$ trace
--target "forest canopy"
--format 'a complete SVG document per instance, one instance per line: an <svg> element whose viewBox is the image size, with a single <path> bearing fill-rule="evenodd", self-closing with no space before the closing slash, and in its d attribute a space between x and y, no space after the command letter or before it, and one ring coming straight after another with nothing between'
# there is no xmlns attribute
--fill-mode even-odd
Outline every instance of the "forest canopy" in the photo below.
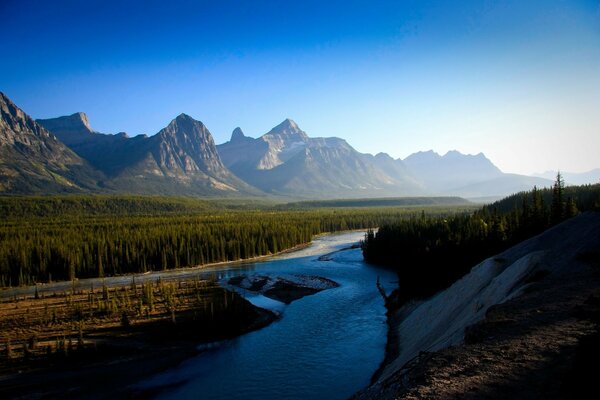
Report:
<svg viewBox="0 0 600 400"><path fill-rule="evenodd" d="M518 193L469 213L440 216L423 214L381 225L376 233L371 230L366 235L362 247L366 262L390 266L399 274L401 300L417 297L427 297L450 285L469 271L477 263L545 230L554 225L583 211L600 209L600 184L566 187L559 173L552 188L540 189L534 187L531 191Z"/></svg>
<svg viewBox="0 0 600 400"><path fill-rule="evenodd" d="M63 196L59 197L0 197L0 212L4 217L0 225L0 286L12 286L60 280L107 276L169 269L250 258L272 254L309 242L314 234L355 229L367 229L410 216L416 209L408 207L279 210L268 204L242 200L224 201L134 196ZM439 206L426 209L433 214L463 212L467 206L455 207Z"/></svg>

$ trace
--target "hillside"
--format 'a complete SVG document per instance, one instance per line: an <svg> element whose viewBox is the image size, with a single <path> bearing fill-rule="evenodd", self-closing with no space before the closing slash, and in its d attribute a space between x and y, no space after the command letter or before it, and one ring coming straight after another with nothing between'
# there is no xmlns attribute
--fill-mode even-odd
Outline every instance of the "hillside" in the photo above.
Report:
<svg viewBox="0 0 600 400"><path fill-rule="evenodd" d="M596 351L590 357L598 356L598 348L590 344L597 340L600 305L600 213L589 212L566 221L479 264L467 275L447 289L425 301L407 304L390 315L391 327L386 364L381 368L374 384L356 397L362 399L413 398L556 398L575 397L593 383L584 380L586 353Z"/></svg>

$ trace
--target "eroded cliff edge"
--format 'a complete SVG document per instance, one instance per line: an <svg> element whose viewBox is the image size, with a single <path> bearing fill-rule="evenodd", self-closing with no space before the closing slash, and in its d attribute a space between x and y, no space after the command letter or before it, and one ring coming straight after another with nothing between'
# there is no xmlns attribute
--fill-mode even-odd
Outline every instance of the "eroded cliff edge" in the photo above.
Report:
<svg viewBox="0 0 600 400"><path fill-rule="evenodd" d="M390 337L396 338L395 354L388 355L387 364L382 367L373 385L355 396L360 399L385 398L561 398L577 396L591 381L585 377L589 372L588 364L598 353L598 324L600 320L600 213L585 213L550 229L545 232L477 265L471 272L446 290L423 302L407 304L390 315L393 322Z"/></svg>

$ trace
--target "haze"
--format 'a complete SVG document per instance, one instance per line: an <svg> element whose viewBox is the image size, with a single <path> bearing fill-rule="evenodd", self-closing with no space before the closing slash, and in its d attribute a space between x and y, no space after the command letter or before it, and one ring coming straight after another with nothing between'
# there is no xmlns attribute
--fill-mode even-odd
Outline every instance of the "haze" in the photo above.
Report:
<svg viewBox="0 0 600 400"><path fill-rule="evenodd" d="M154 134L182 111L206 123L218 144L227 141L234 127L239 126L250 136L259 136L288 116L312 136L340 136L360 151L372 153L383 151L401 159L416 151L432 149L442 154L454 148L464 153L484 153L504 171L529 174L554 169L579 172L598 167L600 81L600 1L497 1L480 2L406 1L374 2L360 1L301 2L237 1L203 2L180 1L158 2L63 1L50 2L4 1L0 4L3 58L0 68L0 88L35 118L47 118L85 111L96 131Z"/></svg>

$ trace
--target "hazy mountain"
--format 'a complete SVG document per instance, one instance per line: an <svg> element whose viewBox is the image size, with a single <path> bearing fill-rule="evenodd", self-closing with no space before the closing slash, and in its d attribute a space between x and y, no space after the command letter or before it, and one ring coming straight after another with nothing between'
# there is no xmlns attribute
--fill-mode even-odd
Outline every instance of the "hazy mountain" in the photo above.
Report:
<svg viewBox="0 0 600 400"><path fill-rule="evenodd" d="M97 189L96 182L103 178L102 174L96 171L52 134L33 120L19 108L4 94L0 92L0 193L42 193L75 192Z"/></svg>
<svg viewBox="0 0 600 400"><path fill-rule="evenodd" d="M436 193L444 193L453 189L501 177L503 173L488 159L481 153L474 155L464 155L457 151L450 151L442 156L431 150L426 152L420 152L412 154L405 159L404 163L413 174L424 186L426 190Z"/></svg>
<svg viewBox="0 0 600 400"><path fill-rule="evenodd" d="M287 119L266 134L256 139L245 137L239 128L235 130L230 141L217 147L226 165L237 175L252 185L270 193L323 198L340 196L351 197L373 197L417 193L417 185L409 179L399 179L392 174L400 171L385 172L376 164L374 156L359 153L344 140L339 138L310 138L293 120Z"/></svg>
<svg viewBox="0 0 600 400"><path fill-rule="evenodd" d="M227 195L231 194L254 195L260 193L235 176L224 166L216 149L212 135L202 123L185 114L178 115L169 125L153 136L139 135L131 139L124 133L113 135L95 132L91 127L85 113L77 113L70 116L38 121L60 138L76 152L97 168L108 175L110 184L118 190L137 193L211 195Z"/></svg>
<svg viewBox="0 0 600 400"><path fill-rule="evenodd" d="M373 163L387 174L398 182L403 188L405 195L421 195L427 192L426 191L425 187L412 172L401 159L394 159L386 153L380 152L374 156L368 155L367 156L372 158Z"/></svg>
<svg viewBox="0 0 600 400"><path fill-rule="evenodd" d="M580 173L564 172L561 171L561 174L564 180L567 185L572 185L595 184L600 183L600 168L598 168L585 172ZM540 177L552 180L556 180L557 171L547 171L541 174L534 174L534 176Z"/></svg>
<svg viewBox="0 0 600 400"><path fill-rule="evenodd" d="M535 185L539 188L548 187L552 186L553 180L516 174L504 173L498 177L452 189L445 192L446 194L451 195L462 196L468 198L492 197L495 199L499 199L508 195L524 191L531 190Z"/></svg>
<svg viewBox="0 0 600 400"><path fill-rule="evenodd" d="M425 152L418 152L411 155L404 160L406 165L429 193L452 195L467 197L494 197L507 195L525 190L529 190L534 186L543 187L552 185L552 181L537 177L504 173L497 167L482 153L475 155L466 155L456 151L449 151L443 157L432 150Z"/></svg>

